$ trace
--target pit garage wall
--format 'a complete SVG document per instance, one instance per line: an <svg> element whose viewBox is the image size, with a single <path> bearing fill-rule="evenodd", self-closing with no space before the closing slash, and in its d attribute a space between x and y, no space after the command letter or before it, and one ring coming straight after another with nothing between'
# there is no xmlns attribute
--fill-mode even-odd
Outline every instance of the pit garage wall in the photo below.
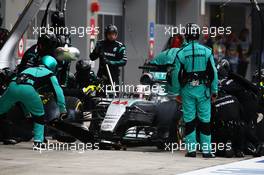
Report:
<svg viewBox="0 0 264 175"><path fill-rule="evenodd" d="M155 40L154 55L156 55L160 53L164 48L168 41L169 37L169 35L167 34L165 34L166 29L164 28L168 28L173 26L165 25L156 24L155 29Z"/></svg>
<svg viewBox="0 0 264 175"><path fill-rule="evenodd" d="M3 25L3 27L9 30L10 31L14 25L18 18L18 17L22 12L28 2L28 0L5 0L5 7L3 8L7 9L5 11L5 16L4 14L5 19Z"/></svg>
<svg viewBox="0 0 264 175"><path fill-rule="evenodd" d="M89 16L91 15L89 9L90 0L68 0L66 18L66 23L68 27L85 27L89 26ZM72 45L80 50L80 59L88 59L89 53L89 46L88 37L86 34L84 37L80 37L77 35L71 35ZM75 72L75 63L73 63L71 69L72 72Z"/></svg>
<svg viewBox="0 0 264 175"><path fill-rule="evenodd" d="M149 43L149 22L155 22L156 0L126 0L126 16L125 39L125 43L127 47L128 64L125 68L125 84L138 84L142 71L138 69L138 66L143 65L145 61L148 57Z"/></svg>
<svg viewBox="0 0 264 175"><path fill-rule="evenodd" d="M102 14L120 15L122 15L122 0L98 0L100 4L101 8L99 13Z"/></svg>

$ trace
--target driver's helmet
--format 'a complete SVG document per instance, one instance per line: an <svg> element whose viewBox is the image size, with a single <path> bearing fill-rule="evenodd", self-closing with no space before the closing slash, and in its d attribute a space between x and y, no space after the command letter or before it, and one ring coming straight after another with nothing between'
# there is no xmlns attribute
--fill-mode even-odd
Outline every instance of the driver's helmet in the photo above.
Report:
<svg viewBox="0 0 264 175"><path fill-rule="evenodd" d="M91 66L88 60L78 60L76 64L76 71L78 72L89 71L90 73L91 67Z"/></svg>

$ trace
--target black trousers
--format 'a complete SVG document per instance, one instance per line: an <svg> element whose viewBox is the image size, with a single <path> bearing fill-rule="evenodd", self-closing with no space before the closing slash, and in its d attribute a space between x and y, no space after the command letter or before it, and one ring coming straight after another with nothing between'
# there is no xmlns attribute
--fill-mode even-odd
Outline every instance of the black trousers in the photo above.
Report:
<svg viewBox="0 0 264 175"><path fill-rule="evenodd" d="M4 119L0 119L0 140L3 140L12 138L12 130L13 126L12 128L13 125L11 121L6 119L7 118L2 118Z"/></svg>

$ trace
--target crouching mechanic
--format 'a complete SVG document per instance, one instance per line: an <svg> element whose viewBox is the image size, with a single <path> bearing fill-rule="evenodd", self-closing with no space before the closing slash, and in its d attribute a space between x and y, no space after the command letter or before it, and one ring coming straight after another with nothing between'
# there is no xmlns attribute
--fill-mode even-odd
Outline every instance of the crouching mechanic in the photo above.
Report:
<svg viewBox="0 0 264 175"><path fill-rule="evenodd" d="M56 72L57 61L53 57L49 56L44 56L41 60L42 64L38 67L27 68L16 77L12 81L3 95L0 99L0 117L5 117L6 113L16 104L14 103L20 102L25 110L31 114L34 122L34 126L33 130L34 134L34 146L40 146L44 139L44 123L45 125L44 114L45 114L43 104L38 91L42 90L51 89L54 94L61 113L60 117L62 118L66 116L65 98L64 97L63 92L54 73Z"/></svg>
<svg viewBox="0 0 264 175"><path fill-rule="evenodd" d="M119 83L119 78L120 72L119 67L124 66L125 66L127 61L126 52L125 46L121 43L117 41L116 40L118 35L118 31L116 26L111 24L105 28L105 40L98 41L95 48L91 54L90 55L91 60L96 60L98 57L100 60L99 64L100 62L99 69L97 75L100 78L104 79L106 84L111 84L107 70L106 65L109 65L109 67L112 77L113 81L117 86Z"/></svg>
<svg viewBox="0 0 264 175"><path fill-rule="evenodd" d="M185 37L188 42L189 43L179 50L176 56L176 58L173 85L177 101L182 102L183 110L183 117L185 124L185 141L187 146L187 150L186 157L196 157L197 142L196 139L196 125L198 121L200 130L200 147L203 153L203 157L208 158L212 158L216 156L211 152L211 134L210 129L211 107L211 97L213 102L217 96L218 88L218 77L212 52L212 50L198 43L199 35L199 27L195 24L187 24ZM196 114L197 116L199 120L196 119Z"/></svg>

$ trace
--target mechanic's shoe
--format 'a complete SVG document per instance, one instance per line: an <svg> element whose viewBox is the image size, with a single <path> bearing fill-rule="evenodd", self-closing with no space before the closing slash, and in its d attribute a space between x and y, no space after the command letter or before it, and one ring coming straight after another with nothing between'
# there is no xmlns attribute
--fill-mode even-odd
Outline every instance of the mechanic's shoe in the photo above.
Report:
<svg viewBox="0 0 264 175"><path fill-rule="evenodd" d="M225 150L225 156L226 158L230 158L234 157L235 153L233 149L228 149L230 150Z"/></svg>
<svg viewBox="0 0 264 175"><path fill-rule="evenodd" d="M203 158L215 158L215 155L212 153L204 153L202 154Z"/></svg>
<svg viewBox="0 0 264 175"><path fill-rule="evenodd" d="M240 158L241 158L245 157L244 152L240 150L239 150L235 152L235 157Z"/></svg>
<svg viewBox="0 0 264 175"><path fill-rule="evenodd" d="M255 157L259 157L264 156L264 144L262 143L261 145L260 143L257 147L255 154L252 155Z"/></svg>
<svg viewBox="0 0 264 175"><path fill-rule="evenodd" d="M43 143L47 144L48 142L48 140L45 136L43 142Z"/></svg>
<svg viewBox="0 0 264 175"><path fill-rule="evenodd" d="M247 143L246 146L245 152L243 152L247 155L255 155L257 150L255 146L251 143Z"/></svg>
<svg viewBox="0 0 264 175"><path fill-rule="evenodd" d="M225 153L225 157L227 158L231 158L235 156L235 152L232 146L232 142L233 141L229 140L226 142ZM230 145L230 147L227 147L227 145Z"/></svg>
<svg viewBox="0 0 264 175"><path fill-rule="evenodd" d="M46 147L45 143L39 142L34 142L33 145L33 150L45 150L46 148Z"/></svg>
<svg viewBox="0 0 264 175"><path fill-rule="evenodd" d="M15 139L4 139L3 142L4 145L14 145L18 143Z"/></svg>
<svg viewBox="0 0 264 175"><path fill-rule="evenodd" d="M191 157L195 158L196 156L196 152L187 152L185 155L185 157Z"/></svg>

